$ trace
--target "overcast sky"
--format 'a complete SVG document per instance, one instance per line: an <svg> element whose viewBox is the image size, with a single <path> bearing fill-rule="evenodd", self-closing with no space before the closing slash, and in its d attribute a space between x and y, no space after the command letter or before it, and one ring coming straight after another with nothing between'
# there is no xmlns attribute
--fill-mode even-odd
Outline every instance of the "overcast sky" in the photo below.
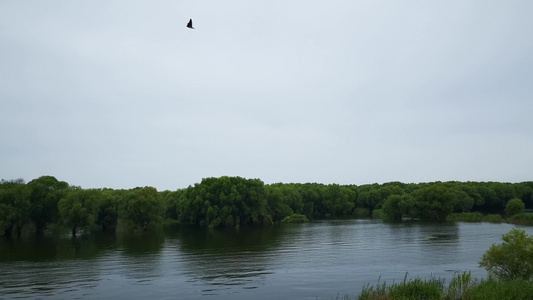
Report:
<svg viewBox="0 0 533 300"><path fill-rule="evenodd" d="M0 178L32 180L45 174L84 188L153 186L160 190L184 188L206 177L233 176L262 179L266 184L278 182L364 184L377 182L482 181L520 182L533 180L533 1L468 0L424 1L334 0L330 1L288 0L250 1L245 0L143 1L25 1L5 0L0 2ZM185 28L190 17L196 30Z"/></svg>

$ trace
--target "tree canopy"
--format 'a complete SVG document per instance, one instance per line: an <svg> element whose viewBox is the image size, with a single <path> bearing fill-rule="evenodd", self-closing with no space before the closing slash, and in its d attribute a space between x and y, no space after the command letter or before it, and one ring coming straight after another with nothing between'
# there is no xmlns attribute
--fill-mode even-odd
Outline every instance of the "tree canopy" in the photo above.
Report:
<svg viewBox="0 0 533 300"><path fill-rule="evenodd" d="M381 211L389 220L400 220L405 217L442 221L451 213L476 212L487 214L511 215L533 208L533 182L511 183L487 182L447 182L411 183L390 182L382 184L350 185L310 183L283 183L265 184L261 180L227 176L206 178L188 188L171 191L158 191L152 187L135 188L128 190L100 189L85 190L50 176L43 176L26 183L21 179L0 181L0 230L5 236L20 232L22 227L28 224L40 233L51 224L61 224L70 228L73 233L80 228L98 226L105 230L115 230L119 224L127 224L134 228L145 230L166 218L185 224L208 227L236 227L277 223L294 214L304 215L308 219L356 217L371 217Z"/></svg>

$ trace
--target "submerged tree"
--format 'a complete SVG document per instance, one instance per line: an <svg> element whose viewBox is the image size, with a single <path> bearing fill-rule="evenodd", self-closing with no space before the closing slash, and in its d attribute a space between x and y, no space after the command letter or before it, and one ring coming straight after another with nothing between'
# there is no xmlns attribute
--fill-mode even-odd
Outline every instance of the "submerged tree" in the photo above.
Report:
<svg viewBox="0 0 533 300"><path fill-rule="evenodd" d="M192 187L187 188L182 194L178 204L179 218L183 223L201 226L206 226L212 228L217 227L232 226L239 227L246 224L254 224L263 223L267 218L267 199L265 195L264 185L262 181L258 179L246 179L239 177L230 177L224 176L219 178L205 178L199 183Z"/></svg>
<svg viewBox="0 0 533 300"><path fill-rule="evenodd" d="M420 218L430 220L444 221L446 218L453 210L456 197L454 191L440 184L434 184L416 191L416 202L418 214Z"/></svg>
<svg viewBox="0 0 533 300"><path fill-rule="evenodd" d="M28 187L21 178L17 180L5 181L0 181L0 226L4 231L4 236L10 236L14 228L19 236L23 225L26 223L29 216L30 202L30 191Z"/></svg>
<svg viewBox="0 0 533 300"><path fill-rule="evenodd" d="M91 225L95 221L98 208L99 190L84 190L80 188L73 188L65 193L66 195L58 202L58 208L62 223L70 227L73 238L76 236L77 229Z"/></svg>
<svg viewBox="0 0 533 300"><path fill-rule="evenodd" d="M125 191L121 190L104 189L100 193L100 198L98 202L99 206L96 220L96 224L102 226L102 231L115 231L118 223L119 205L119 195Z"/></svg>
<svg viewBox="0 0 533 300"><path fill-rule="evenodd" d="M394 221L400 221L402 218L403 214L402 205L403 197L399 195L391 195L385 202L383 205L383 212L385 216L386 219Z"/></svg>
<svg viewBox="0 0 533 300"><path fill-rule="evenodd" d="M149 226L162 220L165 213L164 205L160 195L154 187L145 187L143 188L139 188L126 192L121 201L120 218L126 222L132 224L142 230L147 230Z"/></svg>
<svg viewBox="0 0 533 300"><path fill-rule="evenodd" d="M66 182L57 180L54 176L43 176L29 182L27 185L31 188L30 199L31 206L30 209L30 219L34 224L37 232L42 232L49 223L56 222L58 218L58 201L62 198L63 192L70 186Z"/></svg>

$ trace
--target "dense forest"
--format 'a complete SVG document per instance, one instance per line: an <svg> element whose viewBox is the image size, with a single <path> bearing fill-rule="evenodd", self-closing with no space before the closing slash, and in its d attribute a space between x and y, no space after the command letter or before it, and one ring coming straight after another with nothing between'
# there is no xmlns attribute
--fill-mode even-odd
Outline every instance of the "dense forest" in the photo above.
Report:
<svg viewBox="0 0 533 300"><path fill-rule="evenodd" d="M52 226L69 229L74 236L80 230L114 230L118 227L142 230L146 230L155 224L170 220L184 224L213 228L271 224L277 223L294 214L299 214L311 219L358 217L362 218L380 215L391 220L400 220L407 217L427 220L444 221L451 213L476 212L484 214L509 214L513 209L508 207L517 204L519 213L525 209L533 209L533 182L511 183L489 182L447 182L413 183L390 182L382 184L350 185L307 183L279 183L266 185L259 179L248 179L237 177L206 178L193 186L175 191L158 191L152 187L140 187L128 190L102 189L83 189L58 180L52 176L43 176L26 183L21 179L0 181L0 233L6 236L19 235L24 231L42 232Z"/></svg>

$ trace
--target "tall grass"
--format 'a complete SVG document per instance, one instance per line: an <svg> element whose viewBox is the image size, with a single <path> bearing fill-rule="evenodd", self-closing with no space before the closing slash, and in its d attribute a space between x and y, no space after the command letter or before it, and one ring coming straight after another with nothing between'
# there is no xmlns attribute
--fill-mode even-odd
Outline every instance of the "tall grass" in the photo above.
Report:
<svg viewBox="0 0 533 300"><path fill-rule="evenodd" d="M427 280L423 280L419 278L407 280L407 273L406 275L401 283L397 283L387 286L386 282L378 283L375 287L368 285L364 287L361 294L358 299L363 300L386 300L390 299L403 300L423 300L442 299L444 288L444 280L434 278Z"/></svg>
<svg viewBox="0 0 533 300"><path fill-rule="evenodd" d="M533 214L531 213L520 213L522 214L517 214L510 217L507 220L508 223L523 225L533 225Z"/></svg>
<svg viewBox="0 0 533 300"><path fill-rule="evenodd" d="M452 221L471 222L483 222L484 218L484 215L479 212L465 212L463 213L454 213L450 214L447 218L448 221Z"/></svg>
<svg viewBox="0 0 533 300"><path fill-rule="evenodd" d="M519 280L498 280L491 278L482 280L472 279L470 272L456 273L447 287L443 279L432 278L424 280L417 278L413 280L408 280L404 278L403 282L387 285L385 282L374 285L368 285L363 288L361 294L357 299L362 300L470 300L533 300L533 281Z"/></svg>
<svg viewBox="0 0 533 300"><path fill-rule="evenodd" d="M481 281L470 288L465 298L461 298L459 299L478 300L529 300L533 299L533 281L517 280L500 281L492 278Z"/></svg>
<svg viewBox="0 0 533 300"><path fill-rule="evenodd" d="M451 300L468 299L467 296L468 293L475 282L473 282L471 276L471 272L465 272L461 274L456 273L450 282L445 298L447 300Z"/></svg>
<svg viewBox="0 0 533 300"><path fill-rule="evenodd" d="M447 218L448 221L461 222L483 222L500 223L504 222L504 220L502 216L498 214L493 214L483 215L482 213L478 212L466 212L462 213L454 213L450 214Z"/></svg>
<svg viewBox="0 0 533 300"><path fill-rule="evenodd" d="M533 213L525 213L517 214L505 219L499 214L492 214L484 215L479 212L465 212L463 213L453 213L448 216L446 220L453 222L480 222L501 223L505 222L513 224L526 225L533 225Z"/></svg>

